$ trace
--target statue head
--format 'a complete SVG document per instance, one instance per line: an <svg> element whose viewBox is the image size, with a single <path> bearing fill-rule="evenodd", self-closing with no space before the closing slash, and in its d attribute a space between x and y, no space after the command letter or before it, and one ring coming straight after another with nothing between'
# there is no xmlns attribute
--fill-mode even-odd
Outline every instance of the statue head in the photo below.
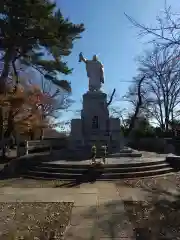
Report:
<svg viewBox="0 0 180 240"><path fill-rule="evenodd" d="M93 57L93 61L98 61L98 59L97 55L94 55Z"/></svg>

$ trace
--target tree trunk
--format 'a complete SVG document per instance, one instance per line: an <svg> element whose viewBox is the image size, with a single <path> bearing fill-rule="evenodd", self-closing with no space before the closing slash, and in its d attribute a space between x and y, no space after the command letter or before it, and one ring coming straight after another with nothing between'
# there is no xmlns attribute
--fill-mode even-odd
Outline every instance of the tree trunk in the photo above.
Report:
<svg viewBox="0 0 180 240"><path fill-rule="evenodd" d="M40 140L43 140L44 136L44 130L45 129L41 128L40 135Z"/></svg>
<svg viewBox="0 0 180 240"><path fill-rule="evenodd" d="M12 109L10 109L8 117L7 126L7 128L4 134L3 133L3 137L6 141L6 139L10 138L10 137L12 134L14 130L14 118ZM2 150L2 157L5 157L6 155L6 151L7 147L9 144L9 142L5 144Z"/></svg>
<svg viewBox="0 0 180 240"><path fill-rule="evenodd" d="M10 107L7 124L7 128L4 134L3 138L6 139L10 138L10 137L12 134L14 130L14 114L12 104ZM15 61L12 61L12 64L14 72L16 79L16 83L14 89L13 94L16 94L17 90L18 82L19 84L18 74L16 70ZM3 151L3 156L7 155L6 154L6 148L9 144L8 142L8 144L4 146ZM6 85L5 87L5 92L6 90ZM8 71L9 73L9 68Z"/></svg>
<svg viewBox="0 0 180 240"><path fill-rule="evenodd" d="M131 132L135 125L135 122L139 113L140 109L142 105L142 100L141 91L141 87L142 83L145 78L145 76L141 78L138 84L138 99L134 115L133 116L131 119L128 130L127 131L127 136L129 136L130 132Z"/></svg>
<svg viewBox="0 0 180 240"><path fill-rule="evenodd" d="M8 77L9 73L10 63L12 59L12 49L8 49L4 56L4 64L2 72L0 78L0 95L4 95L5 94L7 89L6 88L6 81ZM0 127L0 139L2 140L4 138L3 135L3 120L4 122L3 115L3 108L4 107L0 106L0 124L1 122ZM2 149L2 156L5 156L6 150L5 144Z"/></svg>
<svg viewBox="0 0 180 240"><path fill-rule="evenodd" d="M4 67L2 73L0 77L0 94L1 96L5 94L6 90L6 80L8 76L9 72L9 62L6 62L5 60ZM0 124L1 122L0 127L0 138L2 141L3 137L3 120L4 122L3 115L3 108L1 104L0 109Z"/></svg>
<svg viewBox="0 0 180 240"><path fill-rule="evenodd" d="M34 140L34 133L31 129L30 132L30 140Z"/></svg>
<svg viewBox="0 0 180 240"><path fill-rule="evenodd" d="M14 130L14 120L13 111L11 108L9 112L8 119L7 128L4 134L4 138L9 138Z"/></svg>

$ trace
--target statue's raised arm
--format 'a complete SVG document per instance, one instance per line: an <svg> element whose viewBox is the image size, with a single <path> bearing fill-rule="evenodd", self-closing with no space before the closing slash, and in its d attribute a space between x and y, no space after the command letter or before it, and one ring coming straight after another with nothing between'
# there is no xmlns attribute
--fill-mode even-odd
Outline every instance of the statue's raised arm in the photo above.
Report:
<svg viewBox="0 0 180 240"><path fill-rule="evenodd" d="M79 55L79 62L83 61L85 64L87 61L83 56L82 51Z"/></svg>
<svg viewBox="0 0 180 240"><path fill-rule="evenodd" d="M80 53L79 56L79 62L83 62L82 61L86 64L86 69L87 75L89 79L89 91L100 91L101 87L101 84L104 83L104 69L103 65L98 59L96 55L93 56L92 60L88 60L83 57L82 53Z"/></svg>

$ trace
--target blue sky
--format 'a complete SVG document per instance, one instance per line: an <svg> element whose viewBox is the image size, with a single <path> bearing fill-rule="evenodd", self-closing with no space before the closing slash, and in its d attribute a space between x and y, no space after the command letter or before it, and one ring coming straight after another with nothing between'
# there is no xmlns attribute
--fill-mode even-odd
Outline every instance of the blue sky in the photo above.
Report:
<svg viewBox="0 0 180 240"><path fill-rule="evenodd" d="M78 62L78 56L81 51L86 58L92 58L93 54L98 54L100 61L104 64L105 74L105 83L102 89L107 93L111 92L116 87L117 94L121 96L125 94L129 85L126 81L131 81L134 76L136 76L137 63L135 62L135 58L139 55L143 53L143 49L147 49L148 45L145 44L145 40L138 37L138 30L132 26L132 25L125 16L124 12L136 19L139 22L154 26L156 23L156 17L159 12L163 10L164 0L57 0L57 4L60 8L64 16L69 18L74 23L84 23L86 29L81 39L76 41L72 53L67 59L69 66L75 69L71 75L65 77L71 81L73 93L72 97L76 100L76 104L73 105L71 109L81 109L81 101L82 94L86 92L88 88L88 81L84 65ZM178 0L166 1L171 4L173 8L179 7ZM73 113L68 113L64 118L69 118L73 117ZM123 107L124 103L120 103Z"/></svg>

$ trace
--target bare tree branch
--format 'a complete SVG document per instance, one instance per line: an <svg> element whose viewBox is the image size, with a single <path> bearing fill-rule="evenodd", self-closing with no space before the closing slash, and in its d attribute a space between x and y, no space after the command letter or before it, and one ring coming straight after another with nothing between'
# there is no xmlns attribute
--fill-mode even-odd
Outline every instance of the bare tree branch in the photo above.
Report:
<svg viewBox="0 0 180 240"><path fill-rule="evenodd" d="M176 14L172 12L171 7L172 6L167 6L166 0L165 2L163 16L157 16L156 20L157 20L158 27L151 27L137 22L136 20L129 16L125 13L125 15L130 22L136 27L140 30L139 35L142 36L149 35L153 37L151 43L161 46L163 48L167 48L176 46L180 47L180 19L179 14L176 13Z"/></svg>
<svg viewBox="0 0 180 240"><path fill-rule="evenodd" d="M112 103L114 95L116 91L115 87L114 89L107 104L107 107Z"/></svg>
<svg viewBox="0 0 180 240"><path fill-rule="evenodd" d="M142 97L142 93L141 89L142 85L143 82L146 77L147 76L143 76L139 81L138 83L137 90L137 94L138 98L136 106L135 111L131 119L127 133L128 137L135 125L135 122L139 113L141 107L143 103Z"/></svg>
<svg viewBox="0 0 180 240"><path fill-rule="evenodd" d="M146 82L145 80L142 88L144 101L143 102L143 111L144 111L150 114L152 118L156 119L160 126L165 126L164 130L168 131L168 122L171 116L176 112L180 102L180 84L179 80L180 74L180 64L177 59L176 61L178 52L174 49L162 49L156 46L153 52L146 53L145 56L138 60L140 65L139 70L140 74L144 74L146 77Z"/></svg>

